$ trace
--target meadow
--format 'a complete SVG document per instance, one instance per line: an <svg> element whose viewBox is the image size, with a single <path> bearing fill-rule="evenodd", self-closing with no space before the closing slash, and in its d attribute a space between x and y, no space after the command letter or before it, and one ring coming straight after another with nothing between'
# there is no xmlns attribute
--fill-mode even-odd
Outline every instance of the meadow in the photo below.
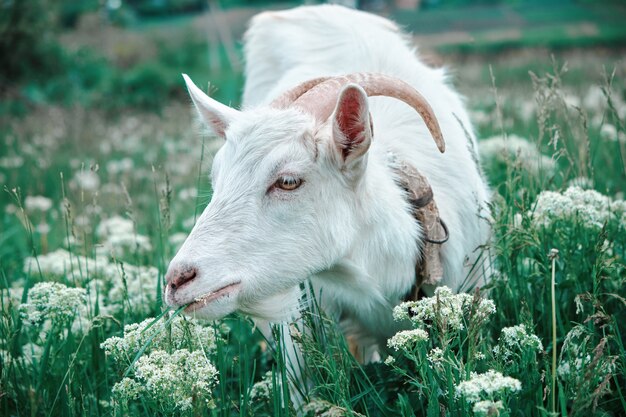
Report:
<svg viewBox="0 0 626 417"><path fill-rule="evenodd" d="M498 55L449 55L440 59L452 67L452 79L466 97L479 136L481 163L494 191L491 214L494 241L482 251L496 272L488 287L458 296L442 287L434 297L397 307L397 320L410 320L413 328L390 338L385 361L362 366L353 359L335 324L315 310L304 316L311 331L300 338L310 385L300 388L307 397L301 415L314 416L510 416L626 416L626 352L624 347L626 324L626 65L621 51L588 49L551 53L537 49ZM292 416L281 345L265 341L247 318L236 314L216 323L205 323L166 309L160 299L166 267L211 196L208 174L212 156L220 145L196 124L180 77L168 81L181 95L148 109L129 108L121 112L84 103L36 105L18 114L3 112L0 139L0 183L4 185L0 199L0 416ZM242 77L227 78L232 102ZM212 86L220 91L219 78Z"/></svg>

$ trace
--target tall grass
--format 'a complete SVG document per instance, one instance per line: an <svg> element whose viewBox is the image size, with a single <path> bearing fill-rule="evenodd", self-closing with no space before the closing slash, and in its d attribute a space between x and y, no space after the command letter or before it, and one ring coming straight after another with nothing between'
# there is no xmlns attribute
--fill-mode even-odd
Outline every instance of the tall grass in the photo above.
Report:
<svg viewBox="0 0 626 417"><path fill-rule="evenodd" d="M337 325L313 305L293 331L304 353L299 365L307 383L293 385L287 370L290 366L281 341L287 326L275 329L276 342L265 340L246 318L235 315L213 324L165 311L160 297L165 267L211 194L204 172L216 145L189 128L191 111L184 106L167 108L160 119L147 114L124 115L113 123L94 113L71 115L62 109L46 108L22 120L8 120L0 138L0 178L7 187L0 202L2 224L0 244L0 416L149 415L222 416L295 415L290 390L301 395L300 415L434 416L501 415L625 415L625 335L626 220L622 207L600 199L608 208L594 221L595 210L552 215L545 209L547 189L562 193L572 184L596 190L616 201L623 200L626 187L625 74L577 60L572 70L555 60L538 65L534 59L520 63L515 80L502 64L475 66L474 91L466 90L481 138L489 138L481 149L484 170L496 192L491 208L493 240L487 250L495 278L477 293L459 296L440 291L436 297L398 307L395 314L410 330L396 335L383 352L384 361L361 365L355 360Z"/></svg>

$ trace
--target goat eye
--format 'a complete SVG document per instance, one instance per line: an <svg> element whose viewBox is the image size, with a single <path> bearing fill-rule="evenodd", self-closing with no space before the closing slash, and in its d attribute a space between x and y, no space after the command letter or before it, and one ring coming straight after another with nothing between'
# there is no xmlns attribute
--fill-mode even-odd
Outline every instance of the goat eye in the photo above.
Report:
<svg viewBox="0 0 626 417"><path fill-rule="evenodd" d="M280 189L288 191L294 190L298 188L302 184L302 180L298 178L291 176L282 176L276 181L275 186Z"/></svg>

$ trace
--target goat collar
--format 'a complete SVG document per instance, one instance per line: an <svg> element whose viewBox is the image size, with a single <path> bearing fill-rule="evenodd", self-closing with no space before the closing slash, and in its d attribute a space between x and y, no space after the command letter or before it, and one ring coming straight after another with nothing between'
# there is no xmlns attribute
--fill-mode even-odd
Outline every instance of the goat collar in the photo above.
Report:
<svg viewBox="0 0 626 417"><path fill-rule="evenodd" d="M415 283L403 301L416 301L424 295L420 290L423 285L438 285L443 278L443 270L441 258L441 252L442 244L448 240L449 234L446 224L439 216L439 212L434 197L432 189L426 177L410 164L405 161L392 157L392 169L396 175L397 183L406 191L408 201L411 206L413 216L421 225L423 232L423 245L421 245L421 254L417 258L415 269Z"/></svg>

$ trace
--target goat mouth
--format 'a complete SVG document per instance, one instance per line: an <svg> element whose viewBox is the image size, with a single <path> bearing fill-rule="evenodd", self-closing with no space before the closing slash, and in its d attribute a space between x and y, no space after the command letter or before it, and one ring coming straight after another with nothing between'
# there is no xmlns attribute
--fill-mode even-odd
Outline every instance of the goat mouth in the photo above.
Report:
<svg viewBox="0 0 626 417"><path fill-rule="evenodd" d="M195 311L201 309L206 306L210 303L218 299L228 295L232 293L237 290L240 286L242 282L236 282L225 286L217 290L210 292L198 297L193 301L186 306L184 310L185 313L190 313Z"/></svg>

